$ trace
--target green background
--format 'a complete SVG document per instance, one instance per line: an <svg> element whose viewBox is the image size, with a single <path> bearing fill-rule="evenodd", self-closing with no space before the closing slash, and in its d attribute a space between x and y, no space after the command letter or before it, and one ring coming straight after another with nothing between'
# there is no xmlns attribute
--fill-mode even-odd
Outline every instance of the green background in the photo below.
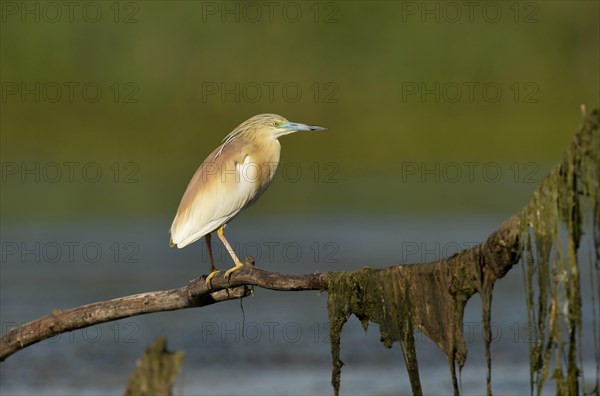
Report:
<svg viewBox="0 0 600 396"><path fill-rule="evenodd" d="M478 3L471 15L465 3L423 2L278 2L270 12L266 3L174 1L122 2L78 2L71 17L63 5L59 16L43 2L2 2L1 63L2 96L1 123L2 184L1 211L3 222L172 216L191 175L212 149L238 124L256 113L274 112L294 121L328 126L327 133L304 133L282 138L282 167L274 185L252 211L255 215L321 213L516 212L567 145L580 120L580 105L599 106L599 2L589 1L509 2ZM81 92L86 85L100 86L102 94L95 102ZM408 94L407 87L436 87L439 95ZM469 177L467 163L475 164L473 177ZM54 104L55 91L57 84L63 90ZM66 84L75 84L72 101ZM474 85L473 97L469 97L468 84ZM22 87L38 93L23 95ZM94 183L97 168L103 175ZM494 87L502 89L497 101ZM217 87L216 95L206 90Z"/></svg>

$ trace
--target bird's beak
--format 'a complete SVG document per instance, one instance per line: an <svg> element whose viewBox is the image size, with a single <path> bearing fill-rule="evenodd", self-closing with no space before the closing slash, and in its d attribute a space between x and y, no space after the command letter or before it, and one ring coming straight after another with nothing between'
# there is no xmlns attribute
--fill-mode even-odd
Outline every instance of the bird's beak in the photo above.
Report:
<svg viewBox="0 0 600 396"><path fill-rule="evenodd" d="M327 129L327 128L319 126L302 124L303 123L287 122L286 123L279 125L279 127L277 128L283 129L290 132L303 131L322 131Z"/></svg>

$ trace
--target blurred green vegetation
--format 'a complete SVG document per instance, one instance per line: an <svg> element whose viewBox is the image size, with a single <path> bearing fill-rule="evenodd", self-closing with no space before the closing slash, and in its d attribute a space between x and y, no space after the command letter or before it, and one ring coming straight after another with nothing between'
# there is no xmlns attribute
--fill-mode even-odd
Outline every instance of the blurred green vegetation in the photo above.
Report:
<svg viewBox="0 0 600 396"><path fill-rule="evenodd" d="M78 2L71 16L63 4L60 18L42 2L3 2L1 30L1 137L2 177L1 214L3 221L112 217L172 216L191 174L223 137L238 124L256 113L276 112L291 120L328 126L329 132L283 137L282 163L303 174L281 174L253 213L358 212L397 212L516 211L552 163L560 158L579 122L581 103L595 108L599 103L599 3L586 1L516 2L482 2L470 16L465 3L458 2L461 18L443 2L282 2L270 12L267 3L179 1L118 2ZM491 179L476 171L472 178L441 173L457 164L463 173L471 162L500 168L503 176ZM423 85L431 89L439 82L439 97L406 91ZM415 164L442 174L408 174ZM98 182L93 182L96 168L103 172ZM52 103L58 85L62 91L56 103ZM97 8L102 13L97 22L91 22ZM95 87L100 87L102 95L94 101ZM63 176L54 182L57 165ZM422 15L425 5L434 11ZM72 101L67 85L74 86ZM502 95L493 101L498 86ZM34 91L23 96L22 87Z"/></svg>

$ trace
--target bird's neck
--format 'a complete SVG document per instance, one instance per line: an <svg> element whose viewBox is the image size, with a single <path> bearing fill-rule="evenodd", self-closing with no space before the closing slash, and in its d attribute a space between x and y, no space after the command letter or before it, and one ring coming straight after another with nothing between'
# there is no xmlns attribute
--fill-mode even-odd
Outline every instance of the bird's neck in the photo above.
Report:
<svg viewBox="0 0 600 396"><path fill-rule="evenodd" d="M281 147L280 142L275 138L267 138L260 141L259 143L255 145L257 153L258 154L257 158L261 158L261 161L273 163L277 164L279 163Z"/></svg>

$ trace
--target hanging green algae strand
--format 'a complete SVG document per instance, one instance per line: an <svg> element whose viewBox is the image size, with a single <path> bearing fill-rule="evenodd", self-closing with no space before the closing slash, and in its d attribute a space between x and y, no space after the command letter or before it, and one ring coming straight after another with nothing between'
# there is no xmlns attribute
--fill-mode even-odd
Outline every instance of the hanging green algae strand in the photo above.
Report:
<svg viewBox="0 0 600 396"><path fill-rule="evenodd" d="M402 347L412 389L414 394L418 395L422 394L420 383L417 363L411 314L409 291L407 283L407 278L403 277L401 271L375 270L365 268L360 271L333 274L329 282L329 292L328 307L330 319L330 332L332 347L333 369L332 383L336 395L339 394L341 369L343 364L340 358L340 331L350 315L354 314L361 322L366 332L369 321L380 324L381 342L390 349L395 341L399 341Z"/></svg>
<svg viewBox="0 0 600 396"><path fill-rule="evenodd" d="M591 207L594 251L592 269L597 275L600 243L600 140L599 125L600 113L596 110L583 119L582 125L560 163L556 165L542 183L529 203L520 214L523 238L525 242L525 256L528 316L529 324L535 330L536 342L530 346L530 393L541 395L549 375L555 381L557 394L580 394L579 380L581 374L578 356L581 346L581 336L582 308L579 264L577 252L580 248L584 218L581 207Z"/></svg>

